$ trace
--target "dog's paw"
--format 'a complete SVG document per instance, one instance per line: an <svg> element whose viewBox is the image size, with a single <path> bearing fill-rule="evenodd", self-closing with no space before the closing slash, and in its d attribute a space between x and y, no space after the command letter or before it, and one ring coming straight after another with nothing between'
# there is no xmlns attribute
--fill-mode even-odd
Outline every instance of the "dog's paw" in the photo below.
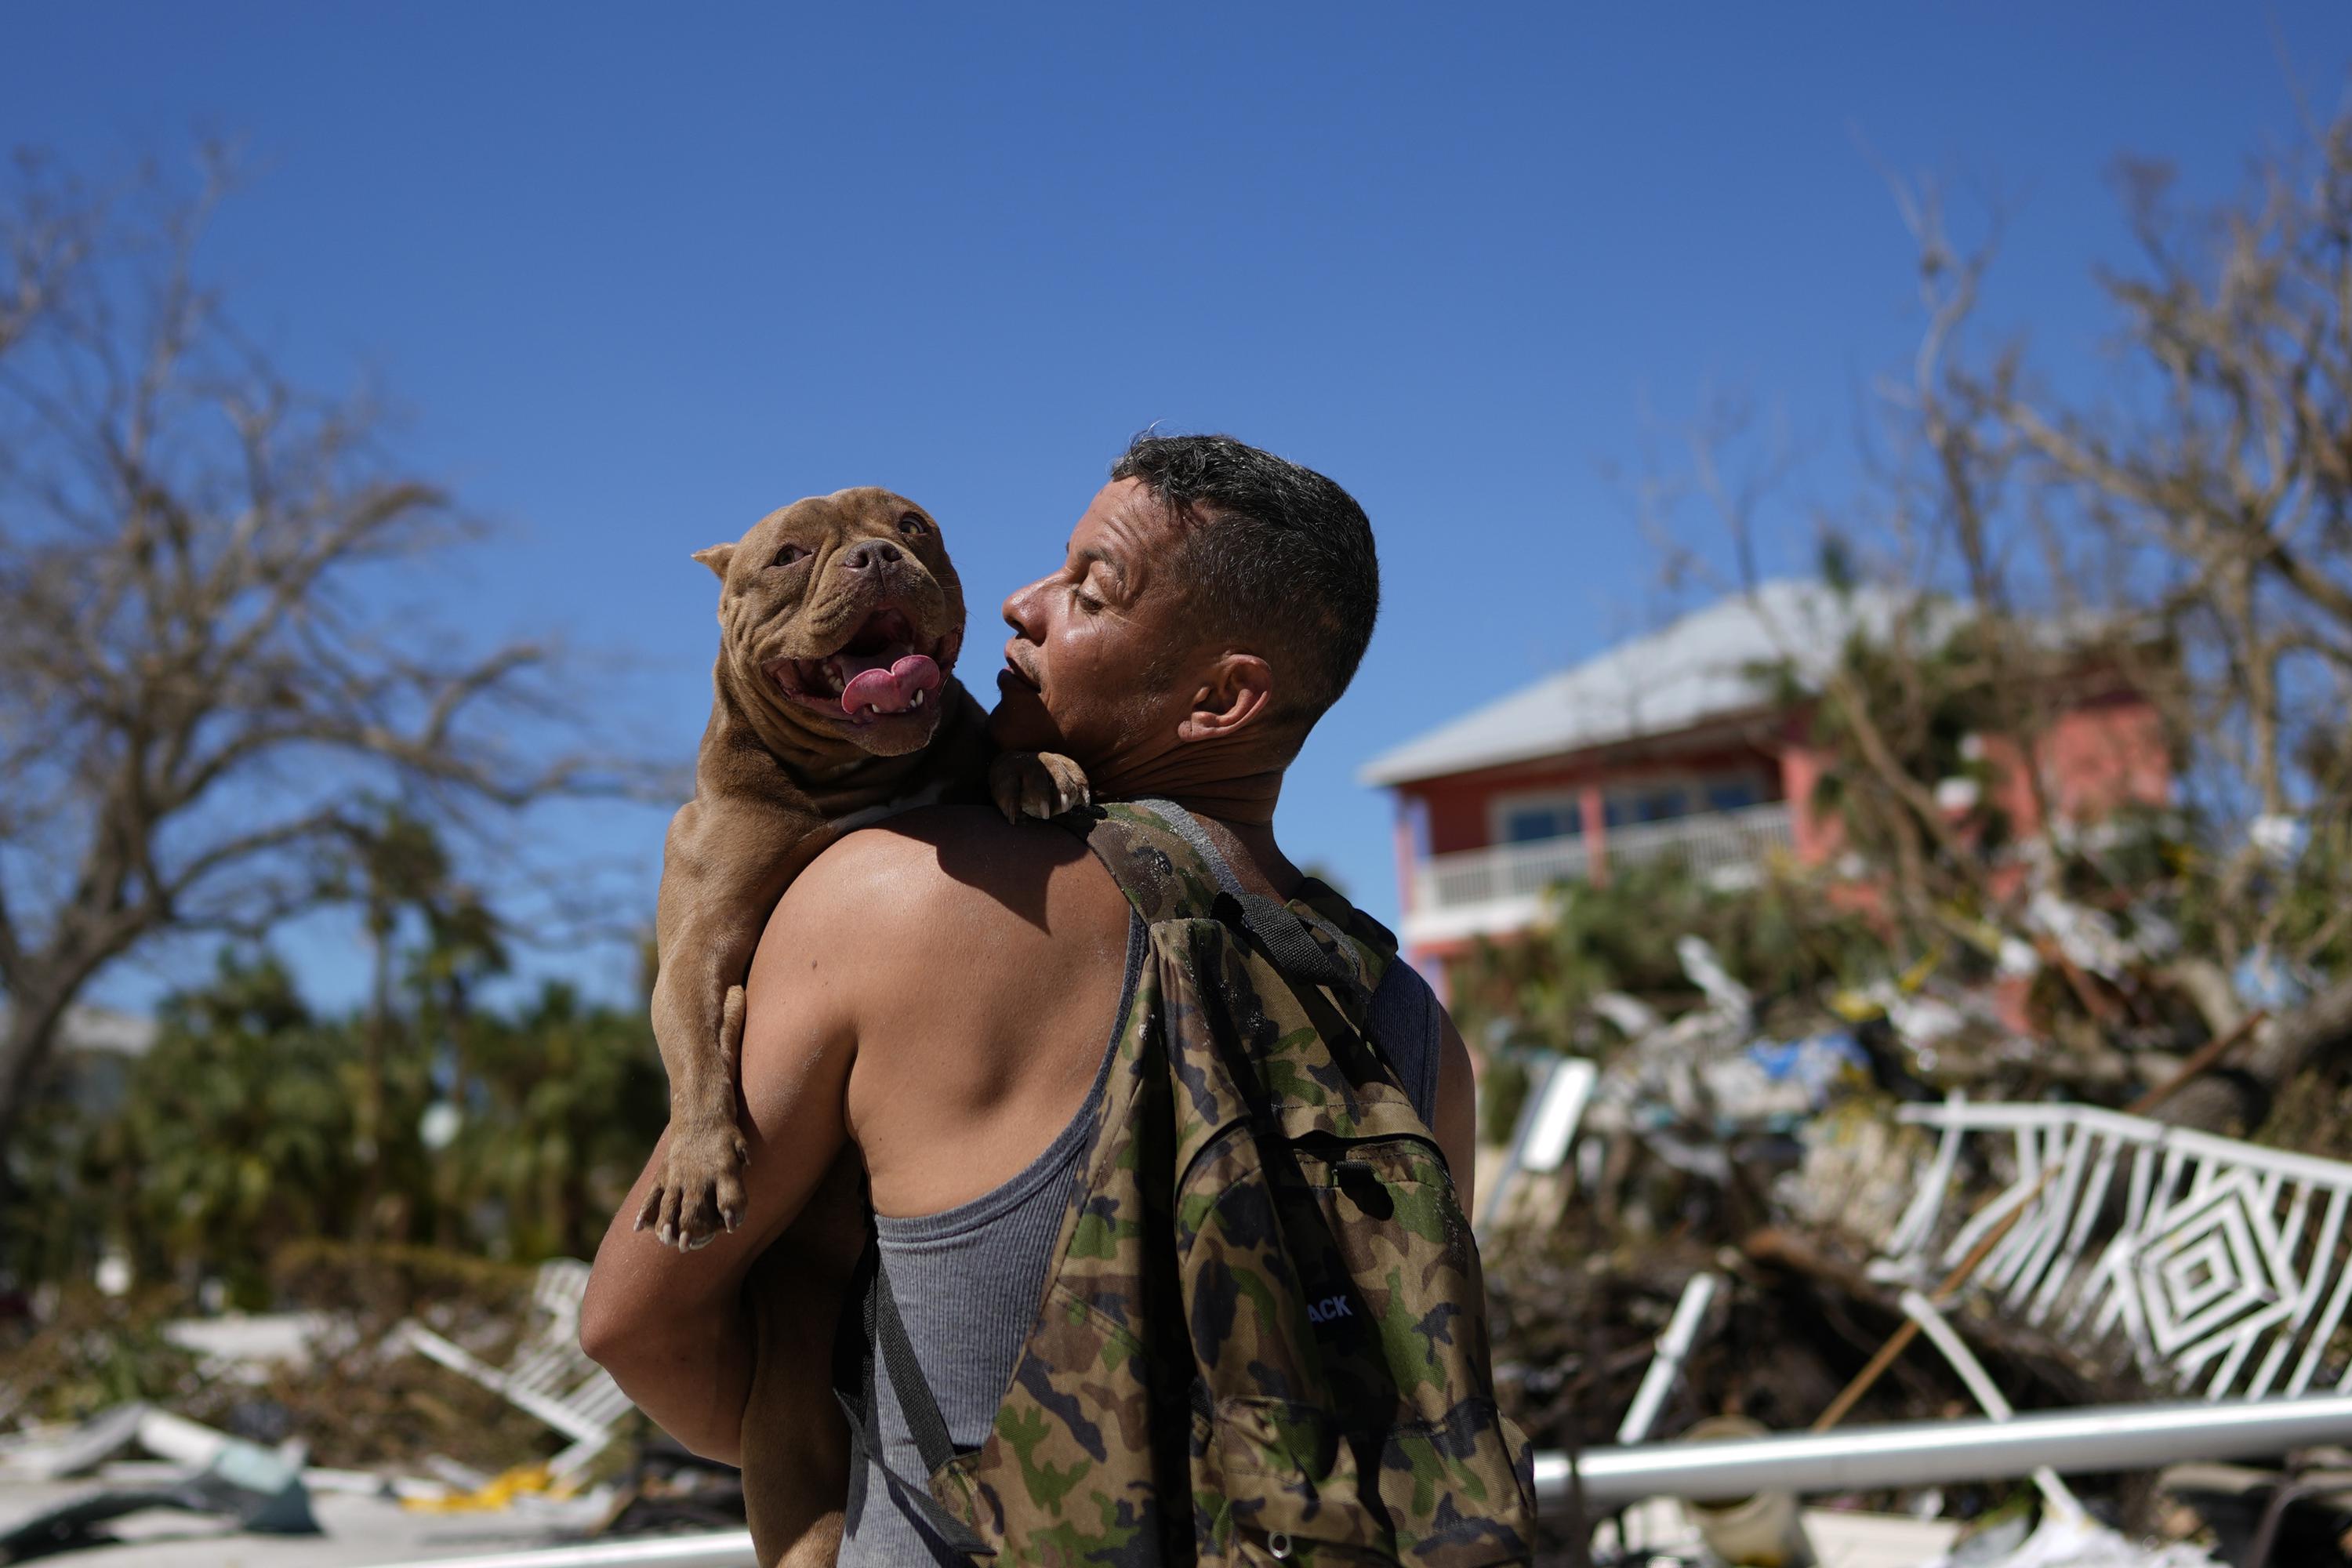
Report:
<svg viewBox="0 0 2352 1568"><path fill-rule="evenodd" d="M989 784L992 798L1010 823L1024 816L1046 820L1091 803L1087 777L1078 764L1066 756L1047 752L1008 752L998 755L991 764Z"/></svg>
<svg viewBox="0 0 2352 1568"><path fill-rule="evenodd" d="M674 1125L659 1183L650 1190L635 1222L635 1230L652 1229L660 1244L688 1252L708 1245L723 1230L732 1232L741 1224L747 1198L740 1176L749 1161L749 1148L733 1126L701 1134L683 1132Z"/></svg>

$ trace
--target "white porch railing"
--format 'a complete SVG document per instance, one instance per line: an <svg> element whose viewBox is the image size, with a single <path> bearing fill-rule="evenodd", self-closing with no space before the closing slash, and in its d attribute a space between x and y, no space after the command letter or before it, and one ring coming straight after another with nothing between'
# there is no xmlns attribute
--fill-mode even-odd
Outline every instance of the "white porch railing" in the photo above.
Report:
<svg viewBox="0 0 2352 1568"><path fill-rule="evenodd" d="M1605 855L1611 867L1628 867L1671 858L1684 861L1693 872L1702 874L1758 865L1772 850L1788 848L1793 845L1790 809L1786 801L1606 830Z"/></svg>
<svg viewBox="0 0 2352 1568"><path fill-rule="evenodd" d="M1522 929L1540 920L1544 894L1557 883L1588 878L1591 867L1589 838L1564 837L1433 856L1420 868L1405 933L1408 940L1428 942ZM1756 866L1771 851L1792 844L1789 803L1777 803L1605 830L1604 855L1610 868L1625 868L1660 859L1677 858L1701 876Z"/></svg>

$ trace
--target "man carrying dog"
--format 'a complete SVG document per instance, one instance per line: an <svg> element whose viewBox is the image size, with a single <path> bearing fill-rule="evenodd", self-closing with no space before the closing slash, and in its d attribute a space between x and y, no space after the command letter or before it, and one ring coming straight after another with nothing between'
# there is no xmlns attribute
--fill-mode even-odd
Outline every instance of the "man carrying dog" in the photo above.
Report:
<svg viewBox="0 0 2352 1568"><path fill-rule="evenodd" d="M872 1423L839 1553L842 1564L961 1563L929 1499L913 1495L935 1457L922 1440L927 1421L964 1451L985 1441L1034 1326L1146 949L1136 904L1079 836L974 807L926 807L848 836L810 864L774 909L751 971L740 1073L750 1171L741 1231L698 1253L651 1247L629 1225L663 1158L658 1149L601 1247L583 1315L582 1342L657 1424L697 1453L741 1463L748 1426L832 1415L759 1409L745 1282L762 1247L797 1215L845 1148L854 1147L867 1180L887 1300L929 1394L908 1401L893 1375L867 1381ZM1277 847L1272 826L1284 773L1312 726L1348 685L1373 629L1379 587L1370 527L1354 500L1327 478L1223 437L1141 437L1076 522L1062 568L1005 601L1010 637L991 731L1003 748L1066 753L1086 768L1097 800L1148 802L1178 823L1234 898L1261 909L1312 886ZM1400 962L1380 979L1364 1029L1444 1155L1464 1208L1470 1203L1475 1092L1467 1050L1425 986ZM1307 1315L1349 1315L1337 1296L1307 1303ZM1160 1500L1188 1519L1194 1499ZM1150 1416L1182 1425L1181 1407Z"/></svg>

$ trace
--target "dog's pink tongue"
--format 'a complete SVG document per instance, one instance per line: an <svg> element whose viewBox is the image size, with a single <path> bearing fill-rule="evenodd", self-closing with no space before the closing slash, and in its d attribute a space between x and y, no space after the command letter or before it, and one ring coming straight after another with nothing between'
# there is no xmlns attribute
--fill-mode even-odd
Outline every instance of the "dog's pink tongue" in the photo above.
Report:
<svg viewBox="0 0 2352 1568"><path fill-rule="evenodd" d="M882 714L904 713L917 706L919 699L939 689L944 681L938 665L929 656L912 654L902 657L888 668L860 671L845 685L842 700L843 710L853 717L864 717L868 707Z"/></svg>

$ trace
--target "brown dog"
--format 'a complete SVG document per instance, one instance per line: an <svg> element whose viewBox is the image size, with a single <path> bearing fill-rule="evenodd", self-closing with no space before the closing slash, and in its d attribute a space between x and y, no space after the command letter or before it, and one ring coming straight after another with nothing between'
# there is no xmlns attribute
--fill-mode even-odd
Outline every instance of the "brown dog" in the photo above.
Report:
<svg viewBox="0 0 2352 1568"><path fill-rule="evenodd" d="M737 1068L744 1016L743 980L767 918L790 879L842 831L899 808L939 799L996 799L1004 811L1050 816L1085 802L1084 776L1066 758L991 755L980 708L951 675L965 626L961 586L934 521L921 507L880 488L859 488L800 500L761 520L739 541L696 553L722 581L713 710L698 752L695 797L677 812L667 836L657 911L653 1025L671 1087L671 1121L664 1171L635 1221L667 1245L696 1248L741 1221L746 1149L737 1125ZM762 1563L824 1563L834 1560L847 1482L846 1435L830 1393L830 1354L842 1297L866 1233L855 1154L845 1156L795 1223L758 1262L747 1289L758 1340L754 1389L743 1432L746 1495Z"/></svg>

